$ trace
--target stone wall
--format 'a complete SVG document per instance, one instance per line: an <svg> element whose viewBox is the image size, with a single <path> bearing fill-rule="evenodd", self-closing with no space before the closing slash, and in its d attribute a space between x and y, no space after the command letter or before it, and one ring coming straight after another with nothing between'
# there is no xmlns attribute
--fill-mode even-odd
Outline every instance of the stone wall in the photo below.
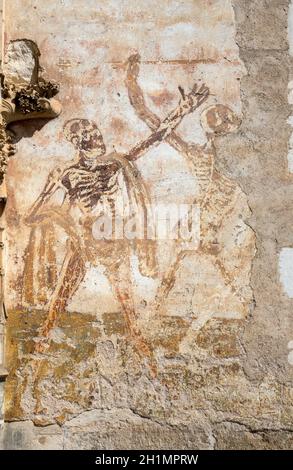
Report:
<svg viewBox="0 0 293 470"><path fill-rule="evenodd" d="M190 0L178 1L146 2L55 0L51 1L13 0L6 5L4 86L15 109L6 127L18 149L9 159L6 177L5 246L6 367L9 373L6 381L2 446L6 449L176 449L257 449L292 448L293 361L290 354L293 337L292 300L290 293L290 259L293 186L288 163L290 105L287 101L291 62L287 31L289 2L280 0ZM169 225L163 223L169 210ZM164 230L172 225L172 235Z"/></svg>

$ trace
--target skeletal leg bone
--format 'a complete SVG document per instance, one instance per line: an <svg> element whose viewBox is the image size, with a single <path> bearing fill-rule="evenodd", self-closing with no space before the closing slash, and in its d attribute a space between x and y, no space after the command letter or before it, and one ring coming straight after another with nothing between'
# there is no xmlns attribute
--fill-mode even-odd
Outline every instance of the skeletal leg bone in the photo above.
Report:
<svg viewBox="0 0 293 470"><path fill-rule="evenodd" d="M155 302L155 310L161 313L163 301L167 298L169 294L175 283L175 279L176 273L179 267L181 262L185 257L189 253L193 252L185 250L178 253L175 260L171 265L168 270L165 274L159 287L156 295Z"/></svg>
<svg viewBox="0 0 293 470"><path fill-rule="evenodd" d="M128 332L130 339L141 359L146 359L151 373L154 378L157 374L157 365L152 352L151 348L144 337L137 323L137 315L135 309L133 300L132 283L130 268L129 254L128 251L119 259L119 263L115 262L115 269L107 268L107 276L112 286L113 291L121 306Z"/></svg>
<svg viewBox="0 0 293 470"><path fill-rule="evenodd" d="M43 352L48 349L50 340L50 333L55 326L58 320L58 315L64 311L68 301L75 292L85 276L85 264L77 249L73 243L69 241L67 251L59 277L59 279L50 303L48 314L45 322L40 331L39 337L36 344L35 351L38 352Z"/></svg>

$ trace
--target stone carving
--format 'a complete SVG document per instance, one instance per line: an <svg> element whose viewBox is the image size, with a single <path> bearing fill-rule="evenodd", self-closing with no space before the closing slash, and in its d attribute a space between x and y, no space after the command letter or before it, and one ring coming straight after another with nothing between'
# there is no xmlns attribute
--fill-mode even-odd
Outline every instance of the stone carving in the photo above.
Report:
<svg viewBox="0 0 293 470"><path fill-rule="evenodd" d="M58 101L52 98L58 93L59 89L58 85L52 82L47 81L40 76L39 69L39 52L37 47L32 41L26 40L17 40L11 42L8 46L3 65L1 77L1 101L0 146L0 185L3 179L6 169L8 158L15 153L15 148L13 144L13 134L9 131L8 127L12 122L33 119L50 119L58 116L61 111L61 107Z"/></svg>
<svg viewBox="0 0 293 470"><path fill-rule="evenodd" d="M3 178L6 171L7 164L8 162L8 158L13 155L14 155L15 151L15 148L12 142L12 136L8 133L10 132L6 129L6 125L4 123L1 125L0 132L0 185L3 181Z"/></svg>

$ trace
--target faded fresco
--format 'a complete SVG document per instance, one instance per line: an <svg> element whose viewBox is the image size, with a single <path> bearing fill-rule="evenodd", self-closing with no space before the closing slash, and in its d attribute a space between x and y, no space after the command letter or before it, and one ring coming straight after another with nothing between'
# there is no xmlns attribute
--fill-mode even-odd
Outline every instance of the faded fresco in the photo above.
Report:
<svg viewBox="0 0 293 470"><path fill-rule="evenodd" d="M17 154L10 159L7 180L9 197L6 213L7 236L9 243L7 358L11 372L6 383L6 420L32 419L36 424L63 423L84 410L129 408L147 415L172 415L204 405L202 370L213 366L214 361L236 357L241 353L238 338L244 320L249 316L253 300L249 282L255 247L254 233L245 222L250 213L245 194L229 176L217 170L216 139L237 132L241 123L240 79L245 72L234 37L234 16L230 1L162 1L154 21L151 14L157 2L148 1L134 8L124 1L86 2L78 15L75 1L59 0L34 7L34 2L27 2L32 18L49 17L45 32L37 25L32 37L40 47L42 67L60 84L59 98L63 108L62 116L42 126L35 121L25 128L16 123L12 129L16 138L21 135ZM187 213L174 222L172 236L161 236L156 227L157 208L187 208ZM8 41L22 36L21 21L11 18ZM187 216L187 229L195 220L196 236L183 237L180 231ZM111 237L104 226L118 219L120 232L111 227Z"/></svg>

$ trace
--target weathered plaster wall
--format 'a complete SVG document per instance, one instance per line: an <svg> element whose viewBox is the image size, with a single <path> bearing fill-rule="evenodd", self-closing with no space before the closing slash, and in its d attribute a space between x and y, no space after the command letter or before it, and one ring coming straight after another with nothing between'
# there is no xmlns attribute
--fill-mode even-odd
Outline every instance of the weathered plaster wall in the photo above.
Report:
<svg viewBox="0 0 293 470"><path fill-rule="evenodd" d="M288 246L283 248L280 253L279 264L280 276L284 291L285 291L289 298L293 298L292 288L293 282L293 252L292 247ZM290 57L293 57L293 5L292 0L289 5L288 20L288 29L289 51ZM288 163L289 173L293 175L293 133L292 131L289 141L288 159ZM292 66L290 66L289 74L288 95L288 102L292 111L293 99L293 81ZM288 123L291 127L291 132L293 125L293 117L292 112L288 119ZM288 348L292 349L289 344Z"/></svg>
<svg viewBox="0 0 293 470"><path fill-rule="evenodd" d="M293 338L292 299L284 287L283 263L289 262L283 249L292 246L291 226L293 189L287 160L290 129L286 122L290 113L287 92L290 64L287 33L288 1L163 1L158 12L150 0L139 5L121 1L87 2L55 0L51 2L12 0L7 7L7 46L11 40L28 37L39 45L44 72L59 83L63 115L40 128L38 122L12 127L19 138L18 153L10 159L7 178L9 200L6 212L6 228L9 244L7 284L7 366L10 372L6 383L4 448L246 448L292 448L293 373L289 346ZM65 170L76 158L72 144L78 140L80 131L70 129L69 144L61 128L72 118L95 120L103 135L107 151L131 156L130 148L143 141L179 103L178 85L188 93L196 82L208 86L209 94L159 145L145 153L136 163L153 203L194 203L200 210L200 246L167 241L138 243L132 247L130 268L126 270L129 247L117 242L109 246L91 239L89 228L101 207L93 188L100 184L90 166ZM131 188L139 201L142 193L136 172ZM47 189L59 187L54 200L46 201ZM38 199L50 174L46 192ZM72 198L63 202L67 190ZM53 322L44 323L49 314ZM141 64L134 55L139 52Z"/></svg>

